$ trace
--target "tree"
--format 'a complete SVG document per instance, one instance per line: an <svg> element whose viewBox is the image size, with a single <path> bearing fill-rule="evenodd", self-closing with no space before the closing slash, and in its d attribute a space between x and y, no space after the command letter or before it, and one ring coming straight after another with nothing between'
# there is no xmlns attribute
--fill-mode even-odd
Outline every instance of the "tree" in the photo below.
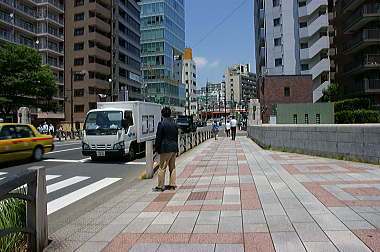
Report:
<svg viewBox="0 0 380 252"><path fill-rule="evenodd" d="M6 117L14 115L19 107L31 107L40 108L44 111L55 110L59 107L52 102L52 98L59 88L55 83L55 76L47 65L42 65L42 57L39 52L29 47L10 44L8 44L1 48L0 49L0 117Z"/></svg>
<svg viewBox="0 0 380 252"><path fill-rule="evenodd" d="M323 101L328 102L334 102L340 100L341 97L340 96L339 88L336 83L331 83L328 88L324 89L323 88L322 94L323 92Z"/></svg>

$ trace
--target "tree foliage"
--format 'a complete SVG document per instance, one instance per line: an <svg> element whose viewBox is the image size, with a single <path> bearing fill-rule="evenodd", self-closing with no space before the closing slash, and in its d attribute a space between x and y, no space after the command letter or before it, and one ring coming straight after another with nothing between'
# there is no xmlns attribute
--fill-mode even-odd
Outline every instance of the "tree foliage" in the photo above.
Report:
<svg viewBox="0 0 380 252"><path fill-rule="evenodd" d="M42 65L42 57L39 52L29 47L10 44L8 44L1 48L0 49L0 116L3 117L9 116L15 113L19 107L36 107L41 108L43 111L54 110L58 107L52 102L53 95L57 92L58 88L55 82L55 76L47 65Z"/></svg>
<svg viewBox="0 0 380 252"><path fill-rule="evenodd" d="M323 88L322 94L323 92L323 101L328 102L334 102L340 100L340 93L338 85L334 83L331 83L328 88L324 89Z"/></svg>

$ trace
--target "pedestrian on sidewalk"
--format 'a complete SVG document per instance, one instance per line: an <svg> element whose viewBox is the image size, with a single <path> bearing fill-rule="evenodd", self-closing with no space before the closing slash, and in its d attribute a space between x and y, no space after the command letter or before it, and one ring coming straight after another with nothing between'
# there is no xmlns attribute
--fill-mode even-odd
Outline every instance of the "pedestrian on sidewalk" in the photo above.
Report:
<svg viewBox="0 0 380 252"><path fill-rule="evenodd" d="M55 132L54 126L51 124L50 123L48 130L49 130L49 134L53 136L54 136Z"/></svg>
<svg viewBox="0 0 380 252"><path fill-rule="evenodd" d="M226 136L229 137L230 137L231 125L230 121L227 121L226 125L225 126Z"/></svg>
<svg viewBox="0 0 380 252"><path fill-rule="evenodd" d="M217 121L215 120L212 125L212 131L215 138L215 140L217 140L217 136L219 131L219 125Z"/></svg>
<svg viewBox="0 0 380 252"><path fill-rule="evenodd" d="M152 189L154 191L161 192L165 189L174 190L176 189L176 176L175 163L176 157L178 150L178 128L176 124L170 119L171 115L171 111L169 107L164 107L161 112L162 116L162 121L158 123L158 125L155 143L156 152L160 155L160 162L158 172L158 186ZM169 186L164 188L165 176L167 166L169 166L170 177Z"/></svg>
<svg viewBox="0 0 380 252"><path fill-rule="evenodd" d="M231 130L232 140L235 140L236 136L237 121L233 115L232 118L230 125L231 123Z"/></svg>

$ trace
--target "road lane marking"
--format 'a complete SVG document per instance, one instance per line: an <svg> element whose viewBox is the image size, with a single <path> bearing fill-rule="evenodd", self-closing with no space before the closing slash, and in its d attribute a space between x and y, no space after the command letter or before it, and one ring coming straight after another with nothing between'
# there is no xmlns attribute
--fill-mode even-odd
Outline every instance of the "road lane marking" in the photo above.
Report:
<svg viewBox="0 0 380 252"><path fill-rule="evenodd" d="M127 162L124 164L137 165L144 165L147 163L145 162Z"/></svg>
<svg viewBox="0 0 380 252"><path fill-rule="evenodd" d="M47 193L50 193L56 191L65 187L67 187L85 180L89 179L91 177L78 176L76 176L71 178L52 184L47 186Z"/></svg>
<svg viewBox="0 0 380 252"><path fill-rule="evenodd" d="M42 161L47 162L57 162L72 163L77 163L81 161L79 160L71 160L55 159L47 159Z"/></svg>
<svg viewBox="0 0 380 252"><path fill-rule="evenodd" d="M84 163L91 160L91 158L86 158L78 161Z"/></svg>
<svg viewBox="0 0 380 252"><path fill-rule="evenodd" d="M46 175L46 181L48 181L62 176L63 175Z"/></svg>
<svg viewBox="0 0 380 252"><path fill-rule="evenodd" d="M120 178L105 178L103 179L73 192L65 195L52 201L47 203L47 213L48 215L53 213L79 200L85 197L94 193L99 190L108 186L122 179Z"/></svg>
<svg viewBox="0 0 380 252"><path fill-rule="evenodd" d="M55 151L46 153L45 155L47 155L57 153L70 151L75 150L82 149L82 147L76 147L78 148L74 148L62 150Z"/></svg>

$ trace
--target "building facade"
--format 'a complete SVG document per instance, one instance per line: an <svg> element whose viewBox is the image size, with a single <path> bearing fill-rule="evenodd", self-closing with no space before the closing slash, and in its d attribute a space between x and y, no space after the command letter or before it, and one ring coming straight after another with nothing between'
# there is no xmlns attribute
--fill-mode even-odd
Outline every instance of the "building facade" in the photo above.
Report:
<svg viewBox="0 0 380 252"><path fill-rule="evenodd" d="M185 85L182 82L182 62L185 51L185 23L184 19L185 13L183 0L144 0L140 2L141 12L141 52L142 74L144 85L144 93L146 100L171 106L175 112L179 113L184 112L186 97Z"/></svg>
<svg viewBox="0 0 380 252"><path fill-rule="evenodd" d="M31 109L33 120L39 120L58 121L64 119L63 107L64 105L64 30L64 1L54 0L56 1L42 1L2 0L0 3L0 43L11 43L28 46L41 52L42 56L42 63L49 65L56 77L56 82L59 89L57 93L52 99L59 104L60 110L56 113L49 112L44 113L35 108Z"/></svg>
<svg viewBox="0 0 380 252"><path fill-rule="evenodd" d="M329 25L328 12L328 0L317 0L309 1L303 0L297 1L275 0L254 0L254 6L256 51L257 73L261 75L312 75L313 83L313 102L319 101L322 96L322 90L328 87L330 83L329 77L330 63L328 55L329 43L328 29Z"/></svg>
<svg viewBox="0 0 380 252"><path fill-rule="evenodd" d="M380 110L380 1L349 0L343 1L332 1L331 6L334 16L334 28L335 32L332 37L335 50L335 54L333 58L336 65L336 82L340 87L345 98L356 97L370 97L373 108Z"/></svg>
<svg viewBox="0 0 380 252"><path fill-rule="evenodd" d="M65 27L66 33L65 47L66 91L65 117L67 122L83 122L88 111L95 108L97 102L102 101L142 100L141 90L140 69L140 9L137 0L121 0L117 1L97 0L76 0L66 4L66 23Z"/></svg>
<svg viewBox="0 0 380 252"><path fill-rule="evenodd" d="M312 76L310 75L293 75L295 76L285 75L281 76L277 75L271 76L265 76L264 78L260 78L258 82L258 98L259 98L262 111L262 122L267 124L270 120L271 115L276 115L276 108L277 104L313 103L312 89L313 85Z"/></svg>
<svg viewBox="0 0 380 252"><path fill-rule="evenodd" d="M257 98L256 85L256 75L250 72L250 64L236 64L231 67L226 69L225 76L225 85L223 89L225 90L226 96L227 107L238 108L244 106L252 99Z"/></svg>
<svg viewBox="0 0 380 252"><path fill-rule="evenodd" d="M186 85L186 97L185 114L188 115L192 115L196 114L196 102L195 98L196 82L196 65L193 59L192 52L191 48L185 48L185 54L183 58L182 82Z"/></svg>

